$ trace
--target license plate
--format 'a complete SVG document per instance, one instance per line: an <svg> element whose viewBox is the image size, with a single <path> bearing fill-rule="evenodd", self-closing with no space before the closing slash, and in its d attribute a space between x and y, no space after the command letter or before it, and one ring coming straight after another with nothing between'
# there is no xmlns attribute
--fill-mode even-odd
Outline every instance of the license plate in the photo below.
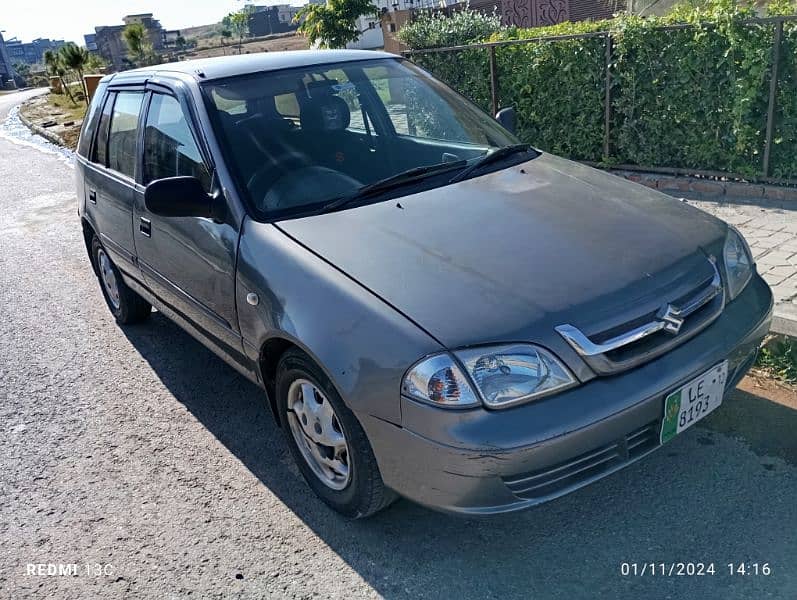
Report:
<svg viewBox="0 0 797 600"><path fill-rule="evenodd" d="M666 396L664 403L664 416L660 436L660 440L662 444L668 441L706 416L720 406L723 397L727 376L728 364L727 359Z"/></svg>

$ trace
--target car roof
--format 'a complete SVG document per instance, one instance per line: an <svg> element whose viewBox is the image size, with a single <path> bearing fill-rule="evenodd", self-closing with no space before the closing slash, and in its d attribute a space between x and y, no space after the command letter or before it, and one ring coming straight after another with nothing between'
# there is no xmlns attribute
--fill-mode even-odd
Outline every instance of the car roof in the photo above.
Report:
<svg viewBox="0 0 797 600"><path fill-rule="evenodd" d="M188 75L198 81L206 81L258 72L264 72L313 65L374 59L397 58L394 54L378 51L352 50L299 50L295 51L266 52L253 54L225 56L175 62L140 68L109 75L106 81L127 82L145 79L152 76L171 73Z"/></svg>

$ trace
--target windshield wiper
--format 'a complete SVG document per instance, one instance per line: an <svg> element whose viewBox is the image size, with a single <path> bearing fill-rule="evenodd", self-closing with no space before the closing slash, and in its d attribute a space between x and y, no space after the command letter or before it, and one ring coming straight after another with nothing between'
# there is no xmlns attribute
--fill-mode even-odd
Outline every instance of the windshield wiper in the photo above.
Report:
<svg viewBox="0 0 797 600"><path fill-rule="evenodd" d="M514 154L525 153L533 151L529 144L515 144L498 148L492 152L486 153L465 169L458 173L448 181L454 183L466 179L479 169L493 163L508 157Z"/></svg>
<svg viewBox="0 0 797 600"><path fill-rule="evenodd" d="M319 209L319 213L327 212L344 207L351 202L411 183L421 179L431 174L461 168L468 163L464 160L459 160L416 167L377 181L359 188L353 193L338 197L325 204Z"/></svg>

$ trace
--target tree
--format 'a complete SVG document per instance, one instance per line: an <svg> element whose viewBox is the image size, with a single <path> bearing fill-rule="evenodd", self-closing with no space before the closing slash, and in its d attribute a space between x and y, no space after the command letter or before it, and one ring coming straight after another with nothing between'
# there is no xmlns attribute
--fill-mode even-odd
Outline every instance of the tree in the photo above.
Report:
<svg viewBox="0 0 797 600"><path fill-rule="evenodd" d="M231 32L234 36L238 38L238 53L241 54L243 38L249 34L249 20L250 16L255 9L251 6L246 6L238 11L232 12L223 18L222 23L226 31Z"/></svg>
<svg viewBox="0 0 797 600"><path fill-rule="evenodd" d="M220 30L221 42L221 46L225 46L225 40L232 37L232 33L230 29L225 27ZM225 47L224 54L226 55L226 49Z"/></svg>
<svg viewBox="0 0 797 600"><path fill-rule="evenodd" d="M317 45L323 48L345 48L346 44L357 40L362 32L356 28L356 21L359 17L369 15L376 15L376 6L369 0L327 0L326 4L308 4L299 11L294 18L294 22L299 22L298 32L309 40L310 45Z"/></svg>
<svg viewBox="0 0 797 600"><path fill-rule="evenodd" d="M88 60L85 66L85 70L88 72L92 72L96 73L104 71L107 67L107 63L102 59L102 57L95 53L90 53Z"/></svg>
<svg viewBox="0 0 797 600"><path fill-rule="evenodd" d="M74 105L75 101L70 89L65 80L66 70L63 64L59 53L50 49L45 51L43 56L47 73L50 75L58 77L62 90L68 97Z"/></svg>
<svg viewBox="0 0 797 600"><path fill-rule="evenodd" d="M130 23L123 31L123 38L128 47L128 55L131 62L137 66L145 66L157 63L159 61L159 57L155 52L147 30L141 23Z"/></svg>
<svg viewBox="0 0 797 600"><path fill-rule="evenodd" d="M78 46L72 42L66 44L59 49L59 58L64 67L75 72L80 82L84 95L84 100L88 106L88 93L83 76L86 65L89 60L89 54L86 48Z"/></svg>
<svg viewBox="0 0 797 600"><path fill-rule="evenodd" d="M29 85L30 65L23 63L14 63L12 66L12 71L16 73L15 77L18 81L18 84L20 87ZM21 79L21 84L19 81Z"/></svg>
<svg viewBox="0 0 797 600"><path fill-rule="evenodd" d="M56 52L50 49L49 49L44 52L43 57L45 64L45 68L48 74L52 75L56 75L59 60L58 56Z"/></svg>

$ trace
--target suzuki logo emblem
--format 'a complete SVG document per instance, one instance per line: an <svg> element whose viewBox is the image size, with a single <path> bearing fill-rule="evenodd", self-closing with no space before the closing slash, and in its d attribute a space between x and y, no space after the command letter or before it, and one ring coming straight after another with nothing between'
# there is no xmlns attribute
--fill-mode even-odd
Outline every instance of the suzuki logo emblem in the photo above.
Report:
<svg viewBox="0 0 797 600"><path fill-rule="evenodd" d="M684 322L684 318L680 316L680 310L668 304L664 310L664 312L657 315L660 321L664 322L664 329L668 332L674 335L678 334Z"/></svg>

